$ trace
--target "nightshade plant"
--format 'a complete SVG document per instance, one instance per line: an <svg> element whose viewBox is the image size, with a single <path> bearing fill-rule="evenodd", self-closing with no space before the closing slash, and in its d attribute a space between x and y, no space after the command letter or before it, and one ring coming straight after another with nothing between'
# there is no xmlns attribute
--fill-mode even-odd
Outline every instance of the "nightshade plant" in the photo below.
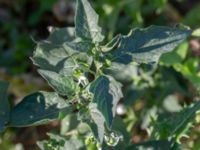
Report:
<svg viewBox="0 0 200 150"><path fill-rule="evenodd" d="M39 125L47 123L53 120L66 118L68 116L75 117L77 122L85 123L90 129L93 135L86 139L86 144L95 143L98 149L108 149L103 145L116 146L120 140L123 140L123 135L113 128L113 121L115 116L116 108L119 100L123 98L122 88L122 84L117 81L109 72L116 64L122 64L127 65L133 63L156 63L161 55L171 51L186 39L192 32L192 30L157 26L152 26L142 29L136 28L130 31L129 35L118 35L112 39L109 43L103 45L104 36L101 28L98 24L98 16L87 0L77 0L75 22L75 27L63 28L53 28L50 33L50 36L45 40L38 43L35 51L31 59L38 68L39 73L56 92L46 92L40 91L27 96L18 104L14 107L10 109L9 104L5 95L8 85L7 83L0 83L1 104L0 107L0 131L2 131L7 127L19 127ZM177 121L169 117L164 120L159 118L155 124L156 128L152 131L152 136L158 141L153 141L141 144L133 145L125 145L125 149L138 149L150 147L156 149L168 149L176 147L176 142L190 122L200 107L198 102L176 115ZM86 149L85 145L76 140L53 134L49 134L51 140L47 141L38 142L39 147L44 150L63 150ZM168 128L166 129L166 123Z"/></svg>

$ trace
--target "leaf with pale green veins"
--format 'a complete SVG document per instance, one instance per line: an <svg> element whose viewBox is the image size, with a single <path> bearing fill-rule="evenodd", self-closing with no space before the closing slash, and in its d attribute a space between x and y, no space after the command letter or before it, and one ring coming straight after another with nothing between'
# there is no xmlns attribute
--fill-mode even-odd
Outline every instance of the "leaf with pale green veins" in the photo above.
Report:
<svg viewBox="0 0 200 150"><path fill-rule="evenodd" d="M68 115L67 114L71 113L72 109L73 109L71 105L70 105L63 99L53 92L37 92L27 96L18 104L11 110L10 117L10 121L8 126L13 127L21 127L28 126L45 124L51 121L58 119L59 115L62 114Z"/></svg>
<svg viewBox="0 0 200 150"><path fill-rule="evenodd" d="M4 130L5 126L9 121L10 113L10 106L7 96L8 83L4 81L0 81L0 132Z"/></svg>
<svg viewBox="0 0 200 150"><path fill-rule="evenodd" d="M104 37L101 33L102 31L101 27L98 26L98 22L99 18L98 14L96 13L87 0L77 0L76 12L75 21L75 32L76 36L81 38L86 41L90 41L94 43L98 43L102 41L103 41Z"/></svg>
<svg viewBox="0 0 200 150"><path fill-rule="evenodd" d="M137 29L131 30L129 34L125 36L121 36L120 40L117 40L118 44L115 43L117 46L105 54L109 56L111 60L111 61L126 64L133 62L143 63L156 62L157 62L160 56L164 53L170 52L171 51L181 43L191 34L191 30L184 30L175 28L156 26L150 26L150 27L143 29L135 28Z"/></svg>
<svg viewBox="0 0 200 150"><path fill-rule="evenodd" d="M69 76L64 76L64 75L53 72L52 71L44 70L39 69L38 71L43 78L46 79L50 86L58 93L62 95L70 97L74 95L75 93L75 92L79 91L79 89L78 84L74 82L73 77Z"/></svg>
<svg viewBox="0 0 200 150"><path fill-rule="evenodd" d="M121 84L116 81L113 77L109 76L99 76L96 80L91 83L90 87L90 91L93 95L93 103L96 103L99 110L103 115L105 119L106 124L108 128L111 128L112 124L113 118L115 115L116 108L117 104L119 101L123 96L121 89Z"/></svg>

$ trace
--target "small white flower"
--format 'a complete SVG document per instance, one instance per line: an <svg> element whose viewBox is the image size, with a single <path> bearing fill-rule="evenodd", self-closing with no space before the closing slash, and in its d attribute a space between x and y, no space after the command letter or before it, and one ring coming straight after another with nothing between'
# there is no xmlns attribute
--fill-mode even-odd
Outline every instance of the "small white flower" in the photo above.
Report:
<svg viewBox="0 0 200 150"><path fill-rule="evenodd" d="M84 76L80 76L78 80L78 84L88 85L87 84L87 78Z"/></svg>

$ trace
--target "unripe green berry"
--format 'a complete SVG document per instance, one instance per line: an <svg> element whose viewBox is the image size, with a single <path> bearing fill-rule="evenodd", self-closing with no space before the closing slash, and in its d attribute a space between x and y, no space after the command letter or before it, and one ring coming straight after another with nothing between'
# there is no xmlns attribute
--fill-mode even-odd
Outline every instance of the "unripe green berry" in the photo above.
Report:
<svg viewBox="0 0 200 150"><path fill-rule="evenodd" d="M96 143L96 146L99 150L102 146L101 143Z"/></svg>
<svg viewBox="0 0 200 150"><path fill-rule="evenodd" d="M91 141L90 138L86 138L85 140L85 144L88 145L92 142Z"/></svg>

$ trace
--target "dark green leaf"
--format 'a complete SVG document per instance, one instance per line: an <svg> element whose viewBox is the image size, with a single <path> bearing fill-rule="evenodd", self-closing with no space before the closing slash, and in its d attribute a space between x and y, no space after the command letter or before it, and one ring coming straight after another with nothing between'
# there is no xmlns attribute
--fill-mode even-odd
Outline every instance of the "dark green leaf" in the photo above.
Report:
<svg viewBox="0 0 200 150"><path fill-rule="evenodd" d="M69 97L74 95L76 91L80 90L79 89L78 84L76 84L73 80L73 78L69 76L65 76L60 74L55 73L55 72L44 70L38 70L38 71L44 79L46 79L50 86L52 86L55 90L56 92L62 95L67 96Z"/></svg>
<svg viewBox="0 0 200 150"><path fill-rule="evenodd" d="M170 52L171 51L182 42L191 34L191 30L183 30L174 28L155 26L150 26L150 27L143 29L138 29L138 28L133 30L126 36L122 36L120 40L119 41L118 47L107 53L110 57L113 62L116 62L123 63L127 64L133 61L141 63L142 62L157 62L160 56L164 53Z"/></svg>
<svg viewBox="0 0 200 150"><path fill-rule="evenodd" d="M171 142L170 142L166 140L162 140L158 141L151 141L137 144L133 144L133 145L128 147L128 148L125 149L127 150L182 150L178 147L180 146L177 146Z"/></svg>
<svg viewBox="0 0 200 150"><path fill-rule="evenodd" d="M58 119L60 113L68 114L72 110L72 106L69 105L65 100L60 97L55 93L51 92L50 93L46 92L36 92L26 97L18 104L11 110L11 115L10 122L9 126L13 127L17 127L34 125L38 125L46 123L53 120Z"/></svg>
<svg viewBox="0 0 200 150"><path fill-rule="evenodd" d="M91 42L82 41L79 39L74 40L76 41L70 42L65 42L63 45L63 46L67 51L69 54L73 54L77 52L86 52L90 50L94 47L94 44L90 43Z"/></svg>
<svg viewBox="0 0 200 150"><path fill-rule="evenodd" d="M90 92L93 93L93 103L96 103L99 110L103 115L105 119L106 123L106 124L110 129L111 127L112 123L114 115L115 117L116 106L119 101L123 96L121 89L121 84L116 81L115 80L115 79L110 76L99 76L96 80L91 83L90 88Z"/></svg>
<svg viewBox="0 0 200 150"><path fill-rule="evenodd" d="M75 29L73 27L70 27L66 28L53 28L51 32L50 33L49 37L48 37L47 41L56 45L61 45L66 42L73 41L75 38Z"/></svg>
<svg viewBox="0 0 200 150"><path fill-rule="evenodd" d="M94 43L99 42L101 42L104 38L105 37L101 34L101 30L102 30L98 25L98 20L99 18L97 14L93 9L87 0L77 0L76 14L75 21L75 26L76 36L77 36L87 41L88 40Z"/></svg>
<svg viewBox="0 0 200 150"><path fill-rule="evenodd" d="M4 129L6 124L8 123L10 114L10 107L9 102L7 96L8 83L4 81L0 81L0 132L4 130L2 129Z"/></svg>

